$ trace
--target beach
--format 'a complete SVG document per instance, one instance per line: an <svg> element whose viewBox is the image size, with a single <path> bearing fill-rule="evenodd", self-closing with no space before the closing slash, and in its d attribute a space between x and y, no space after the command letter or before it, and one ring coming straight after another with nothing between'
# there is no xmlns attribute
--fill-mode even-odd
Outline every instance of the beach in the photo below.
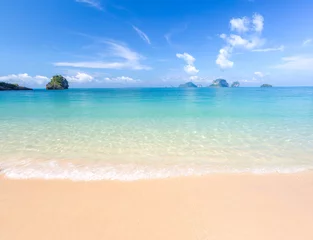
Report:
<svg viewBox="0 0 313 240"><path fill-rule="evenodd" d="M0 240L52 240L117 239L156 240L163 239L186 240L227 239L242 240L313 239L313 167L312 88L276 88L270 89L250 88L146 89L72 89L65 91L53 91L39 90L20 92L6 92L0 96L0 114L0 142Z"/></svg>
<svg viewBox="0 0 313 240"><path fill-rule="evenodd" d="M240 0L227 1L165 0L74 0L26 1L0 0L0 51L1 55L0 82L0 240L313 240L313 16L313 0L282 1Z"/></svg>
<svg viewBox="0 0 313 240"><path fill-rule="evenodd" d="M76 182L64 180L14 180L2 177L0 181L0 239L10 240L15 239L116 239L177 239L181 240L200 239L258 239L285 239L313 239L312 225L313 221L313 172L304 173L255 175L251 174L215 174L198 177L186 177L152 180L145 180L125 182L121 181L106 181Z"/></svg>

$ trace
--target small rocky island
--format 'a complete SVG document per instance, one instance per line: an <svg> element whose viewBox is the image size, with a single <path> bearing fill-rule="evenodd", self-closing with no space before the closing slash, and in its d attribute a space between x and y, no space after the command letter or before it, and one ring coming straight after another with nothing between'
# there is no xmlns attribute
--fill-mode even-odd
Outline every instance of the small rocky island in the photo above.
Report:
<svg viewBox="0 0 313 240"><path fill-rule="evenodd" d="M229 86L228 82L224 79L217 79L213 81L213 83L208 87L229 87Z"/></svg>
<svg viewBox="0 0 313 240"><path fill-rule="evenodd" d="M237 81L236 81L232 83L231 86L232 87L240 87L240 83Z"/></svg>
<svg viewBox="0 0 313 240"><path fill-rule="evenodd" d="M68 89L69 87L68 81L61 75L56 75L54 76L53 76L50 82L46 85L46 89L49 90L61 90Z"/></svg>
<svg viewBox="0 0 313 240"><path fill-rule="evenodd" d="M184 84L180 84L179 87L180 88L197 88L197 84L196 86L193 82L188 82Z"/></svg>
<svg viewBox="0 0 313 240"><path fill-rule="evenodd" d="M272 85L268 84L263 84L259 87L266 88L274 87Z"/></svg>
<svg viewBox="0 0 313 240"><path fill-rule="evenodd" d="M33 89L21 86L20 86L17 84L13 84L4 82L0 82L0 91L16 90L33 90Z"/></svg>

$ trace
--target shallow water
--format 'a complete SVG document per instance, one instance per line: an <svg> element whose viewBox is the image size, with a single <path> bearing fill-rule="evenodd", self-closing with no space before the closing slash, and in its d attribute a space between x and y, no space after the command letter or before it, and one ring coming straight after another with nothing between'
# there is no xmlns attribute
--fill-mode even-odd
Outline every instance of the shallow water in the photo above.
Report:
<svg viewBox="0 0 313 240"><path fill-rule="evenodd" d="M153 89L72 89L65 91L48 91L47 90L0 92L0 167L6 176L14 178L33 178L87 180L108 179L131 180L146 178L159 178L184 175L199 175L220 172L247 172L260 173L305 171L313 168L313 88L222 88L218 89L204 88L196 89L157 88Z"/></svg>

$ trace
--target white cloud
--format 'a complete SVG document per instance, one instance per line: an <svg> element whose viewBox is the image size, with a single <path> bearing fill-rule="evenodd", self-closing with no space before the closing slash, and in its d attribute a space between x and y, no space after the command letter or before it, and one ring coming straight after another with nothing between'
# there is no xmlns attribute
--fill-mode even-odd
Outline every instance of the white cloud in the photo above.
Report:
<svg viewBox="0 0 313 240"><path fill-rule="evenodd" d="M231 28L232 31L245 32L249 30L249 24L250 22L248 18L246 17L242 17L244 18L234 18L230 20L230 24Z"/></svg>
<svg viewBox="0 0 313 240"><path fill-rule="evenodd" d="M97 77L92 76L86 73L79 72L75 75L71 76L65 76L68 81L74 83L82 83L95 82L100 83L104 81L104 82L113 83L136 83L140 82L140 80L125 76L115 77L110 77L100 78L99 76Z"/></svg>
<svg viewBox="0 0 313 240"><path fill-rule="evenodd" d="M258 49L254 49L251 51L256 52L264 52L279 51L284 51L285 48L282 44L282 46L275 48L270 48Z"/></svg>
<svg viewBox="0 0 313 240"><path fill-rule="evenodd" d="M92 76L85 73L78 72L75 76L66 76L66 79L70 82L79 83L92 82L94 80L94 76L93 78Z"/></svg>
<svg viewBox="0 0 313 240"><path fill-rule="evenodd" d="M50 79L48 77L39 75L35 75L37 76L33 77L33 80L34 78L37 83L42 83L46 81L50 81Z"/></svg>
<svg viewBox="0 0 313 240"><path fill-rule="evenodd" d="M133 28L137 33L140 37L141 38L146 42L149 44L151 44L149 37L142 31L138 28L134 26L133 27Z"/></svg>
<svg viewBox="0 0 313 240"><path fill-rule="evenodd" d="M196 59L194 57L187 53L182 53L184 54L176 54L177 57L183 59L185 61L186 61L187 64L192 65L193 65Z"/></svg>
<svg viewBox="0 0 313 240"><path fill-rule="evenodd" d="M191 55L187 53L180 54L178 53L177 52L176 57L182 59L186 62L187 65L184 66L184 69L186 73L193 75L197 74L199 71L194 65L194 63L196 59Z"/></svg>
<svg viewBox="0 0 313 240"><path fill-rule="evenodd" d="M230 34L232 35L228 36L225 34L221 34L220 37L225 40L227 44L225 47L221 48L218 55L216 60L216 64L220 66L221 69L233 68L234 62L230 61L229 58L230 58L232 53L235 48L240 48L248 50L252 50L255 48L264 44L264 40L263 39L256 36L249 37L251 38L249 39L245 39L242 37L238 35Z"/></svg>
<svg viewBox="0 0 313 240"><path fill-rule="evenodd" d="M127 63L113 62L58 62L53 64L56 66L81 68L87 68L104 69L121 69L129 67L131 67L132 66L127 66Z"/></svg>
<svg viewBox="0 0 313 240"><path fill-rule="evenodd" d="M220 38L225 39L227 38L227 35L223 33L224 34L220 34Z"/></svg>
<svg viewBox="0 0 313 240"><path fill-rule="evenodd" d="M112 78L106 77L104 80L108 82L115 83L136 83L140 82L140 80L131 78L132 77L122 76L120 77L114 77Z"/></svg>
<svg viewBox="0 0 313 240"><path fill-rule="evenodd" d="M234 18L230 20L230 26L232 31L236 31L240 33L242 33L250 31L261 32L263 31L264 23L264 17L261 15L257 13L255 13L252 18L252 22L248 17L238 18Z"/></svg>
<svg viewBox="0 0 313 240"><path fill-rule="evenodd" d="M137 61L143 58L141 55L136 52L135 52L130 49L124 44L120 44L116 42L112 41L105 41L104 43L110 46L109 47L109 48L112 55L114 56L123 58L129 61Z"/></svg>
<svg viewBox="0 0 313 240"><path fill-rule="evenodd" d="M98 0L76 0L76 2L83 3L84 3L90 6L102 11L103 9L103 8Z"/></svg>
<svg viewBox="0 0 313 240"><path fill-rule="evenodd" d="M263 31L264 23L264 17L261 15L257 13L255 13L253 17L253 20L252 21L254 26L254 30L257 32L261 32Z"/></svg>
<svg viewBox="0 0 313 240"><path fill-rule="evenodd" d="M198 84L201 83L200 85L201 87L201 84L208 83L208 84L211 83L213 78L211 77L205 76L207 77L192 76L190 76L189 79L191 81L198 83Z"/></svg>
<svg viewBox="0 0 313 240"><path fill-rule="evenodd" d="M219 36L226 42L226 46L220 49L216 60L216 64L222 69L232 68L234 66L234 62L230 60L232 54L236 48L239 48L251 51L270 51L273 49L256 49L264 45L265 41L261 36L263 30L264 24L264 19L262 15L256 13L253 16L251 21L248 17L238 18L234 18L230 20L230 27L232 31L236 31L240 34L241 33L245 35L231 34L228 35L224 33Z"/></svg>
<svg viewBox="0 0 313 240"><path fill-rule="evenodd" d="M273 67L274 68L286 70L300 70L305 71L305 70L309 71L313 71L313 57L299 56L291 56L293 57L288 57L282 58L282 63Z"/></svg>
<svg viewBox="0 0 313 240"><path fill-rule="evenodd" d="M223 36L223 40L224 38L228 44L233 47L241 47L250 50L250 49L254 49L255 47L263 45L264 41L264 40L258 37L252 37L249 39L245 39L238 35L231 34L229 37L225 36Z"/></svg>
<svg viewBox="0 0 313 240"><path fill-rule="evenodd" d="M189 80L190 79L192 81L196 81L200 78L197 76L190 76Z"/></svg>
<svg viewBox="0 0 313 240"><path fill-rule="evenodd" d="M262 78L264 77L264 74L261 72L254 72L255 75Z"/></svg>
<svg viewBox="0 0 313 240"><path fill-rule="evenodd" d="M309 45L311 44L313 40L311 39L308 39L304 40L302 45L304 46Z"/></svg>
<svg viewBox="0 0 313 240"><path fill-rule="evenodd" d="M247 83L260 83L261 81L257 79L254 77L250 80L245 79L240 81L240 82Z"/></svg>
<svg viewBox="0 0 313 240"><path fill-rule="evenodd" d="M185 72L191 75L194 75L198 73L200 71L193 65L189 65L189 64L185 66L184 67Z"/></svg>
<svg viewBox="0 0 313 240"><path fill-rule="evenodd" d="M248 40L242 38L241 36L231 34L228 38L227 35L221 37L224 39L232 46L243 46L247 45L248 41Z"/></svg>
<svg viewBox="0 0 313 240"><path fill-rule="evenodd" d="M216 60L216 64L220 66L221 70L222 69L232 68L234 63L233 62L229 60L229 58L231 54L232 49L229 47L225 47L221 49L220 48L219 54Z"/></svg>
<svg viewBox="0 0 313 240"><path fill-rule="evenodd" d="M143 70L148 70L152 68L141 64L140 60L144 58L144 57L128 48L125 44L123 44L111 41L104 41L104 43L109 46L108 50L110 55L116 58L120 58L123 60L110 62L98 61L94 61L86 62L88 61L78 62L59 62L53 64L56 66L68 67L83 68L106 69L120 69Z"/></svg>
<svg viewBox="0 0 313 240"><path fill-rule="evenodd" d="M2 81L14 83L29 83L42 84L49 81L49 78L45 76L38 75L34 76L31 76L26 73L22 73L24 74L13 74L5 76L0 76L0 81Z"/></svg>

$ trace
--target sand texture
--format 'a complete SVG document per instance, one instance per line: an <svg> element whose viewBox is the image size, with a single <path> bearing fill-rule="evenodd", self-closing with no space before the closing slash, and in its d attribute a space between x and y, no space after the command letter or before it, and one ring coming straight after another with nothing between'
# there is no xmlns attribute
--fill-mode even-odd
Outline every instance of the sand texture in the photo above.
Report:
<svg viewBox="0 0 313 240"><path fill-rule="evenodd" d="M61 240L100 239L125 240L129 239L148 240L175 239L179 240L232 239L267 240L290 239L313 240L313 173L304 173L302 174L278 175L214 175L194 178L190 177L171 179L128 182L101 181L97 182L82 182L31 180L20 180L0 179L0 240L16 240L20 239L33 240L44 240L56 239Z"/></svg>

